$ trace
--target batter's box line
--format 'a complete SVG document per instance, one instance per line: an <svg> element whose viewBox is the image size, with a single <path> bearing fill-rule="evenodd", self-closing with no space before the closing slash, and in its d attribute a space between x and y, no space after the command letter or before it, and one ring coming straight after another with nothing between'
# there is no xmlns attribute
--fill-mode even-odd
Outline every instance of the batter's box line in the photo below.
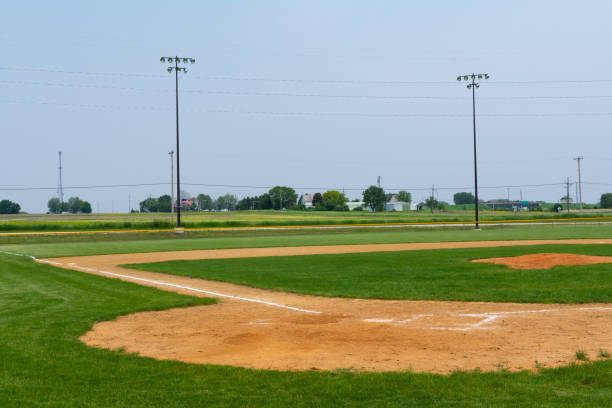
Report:
<svg viewBox="0 0 612 408"><path fill-rule="evenodd" d="M581 307L579 308L566 308L546 309L530 310L497 312L475 313L466 313L454 314L454 316L463 317L481 317L482 320L464 327L417 327L420 329L440 330L463 331L467 331L475 329L482 329L489 330L492 328L483 328L482 326L486 325L502 317L507 316L534 313L555 313L579 311L608 311L612 310L612 307ZM393 323L400 324L412 321L422 317L433 316L431 313L426 315L415 315L413 318L404 320L384 319L363 319L364 322L385 323Z"/></svg>

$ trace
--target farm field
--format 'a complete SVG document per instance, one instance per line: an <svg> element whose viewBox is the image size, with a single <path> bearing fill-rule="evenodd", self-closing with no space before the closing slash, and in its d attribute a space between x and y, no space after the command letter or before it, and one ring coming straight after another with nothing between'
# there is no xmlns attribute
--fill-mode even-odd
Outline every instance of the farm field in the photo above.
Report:
<svg viewBox="0 0 612 408"><path fill-rule="evenodd" d="M552 368L546 363L529 360L522 370L502 364L492 370L474 368L438 374L406 369L395 372L374 372L350 369L282 371L234 367L217 364L196 364L138 356L128 348L113 351L84 345L79 339L99 322L113 322L121 316L146 316L153 311L161 316L193 310L206 315L220 306L245 305L223 298L216 301L209 295L189 296L43 264L7 252L49 258L67 256L160 252L164 251L324 245L418 243L536 239L611 238L609 225L569 225L486 228L481 231L461 230L379 230L314 233L307 232L198 237L180 236L157 239L140 235L117 241L115 237L79 236L77 241L22 241L0 245L0 306L0 357L3 363L0 373L0 398L9 406L293 406L606 406L612 398L612 362L608 357L611 348L605 343L596 349L572 349L569 366ZM610 245L557 245L358 254L311 255L286 257L177 261L138 266L182 279L184 275L273 290L282 300L285 292L348 298L373 299L425 299L466 300L513 302L518 311L534 305L521 306L516 302L565 303L561 308L589 307L592 302L605 306L609 301L610 264L558 267L547 270L510 270L503 265L471 264L470 259L539 253L543 251L610 256ZM478 308L489 308L493 304L480 302ZM267 311L271 308L261 305L253 310ZM558 318L574 321L578 317Z"/></svg>
<svg viewBox="0 0 612 408"><path fill-rule="evenodd" d="M385 224L403 223L452 222L472 222L474 215L472 210L456 210L431 213L427 211L389 212L380 213L358 212L302 211L285 211L264 210L252 211L183 213L182 222L185 228L267 227L281 226ZM168 213L133 213L131 214L68 214L56 215L52 214L36 215L21 214L15 215L3 215L0 219L0 231L56 231L154 229L168 229L174 226ZM612 212L591 211L560 213L546 212L522 212L514 213L505 211L481 211L481 222L540 220L559 219L596 218L600 221L609 221Z"/></svg>

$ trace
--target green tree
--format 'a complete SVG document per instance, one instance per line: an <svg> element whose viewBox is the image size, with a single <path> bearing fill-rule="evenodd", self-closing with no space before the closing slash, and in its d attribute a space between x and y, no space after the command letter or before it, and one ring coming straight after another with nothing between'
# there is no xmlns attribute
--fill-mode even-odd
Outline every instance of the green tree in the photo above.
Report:
<svg viewBox="0 0 612 408"><path fill-rule="evenodd" d="M157 212L158 210L158 203L157 199L150 197L139 203L140 208L140 212Z"/></svg>
<svg viewBox="0 0 612 408"><path fill-rule="evenodd" d="M378 212L384 210L384 206L386 202L386 196L384 191L382 188L375 186L371 186L363 192L363 200L366 206L370 208L373 211Z"/></svg>
<svg viewBox="0 0 612 408"><path fill-rule="evenodd" d="M86 214L90 214L92 212L92 208L90 203L86 201L84 201L82 206L81 208L81 212Z"/></svg>
<svg viewBox="0 0 612 408"><path fill-rule="evenodd" d="M412 193L402 190L398 192L397 196L397 200L401 202L405 202L409 203L412 201L411 194Z"/></svg>
<svg viewBox="0 0 612 408"><path fill-rule="evenodd" d="M198 195L196 199L198 211L209 210L213 209L213 202L212 198L208 195L202 193Z"/></svg>
<svg viewBox="0 0 612 408"><path fill-rule="evenodd" d="M259 197L257 209L269 209L273 208L270 196L268 193L265 193Z"/></svg>
<svg viewBox="0 0 612 408"><path fill-rule="evenodd" d="M270 198L272 209L280 209L292 206L296 203L298 197L293 188L285 186L274 186L268 193Z"/></svg>
<svg viewBox="0 0 612 408"><path fill-rule="evenodd" d="M322 201L317 207L322 209L329 210L344 211L346 206L347 199L344 194L336 190L330 190L323 193L322 197Z"/></svg>
<svg viewBox="0 0 612 408"><path fill-rule="evenodd" d="M612 193L605 193L604 195L603 193L600 199L600 204L601 208L612 208Z"/></svg>
<svg viewBox="0 0 612 408"><path fill-rule="evenodd" d="M216 208L219 210L234 210L236 206L238 200L237 199L234 195L228 193L219 197L216 201Z"/></svg>
<svg viewBox="0 0 612 408"><path fill-rule="evenodd" d="M158 205L157 211L162 212L171 212L171 196L166 194L161 196L157 199Z"/></svg>
<svg viewBox="0 0 612 408"><path fill-rule="evenodd" d="M49 198L48 205L49 213L56 214L58 214L62 212L62 203L61 203L59 198L55 197L54 197L50 199Z"/></svg>
<svg viewBox="0 0 612 408"><path fill-rule="evenodd" d="M16 214L20 212L21 208L19 204L11 201L9 200L1 200L0 203L0 214Z"/></svg>
<svg viewBox="0 0 612 408"><path fill-rule="evenodd" d="M312 206L315 207L323 201L323 199L321 193L318 192L313 195L312 204Z"/></svg>
<svg viewBox="0 0 612 408"><path fill-rule="evenodd" d="M81 212L81 209L83 205L83 201L77 197L70 197L67 202L69 212L75 214Z"/></svg>
<svg viewBox="0 0 612 408"><path fill-rule="evenodd" d="M433 210L438 209L440 210L444 208L445 202L439 201L432 197L430 197L426 199L424 203L425 207L426 207L430 208L433 213Z"/></svg>
<svg viewBox="0 0 612 408"><path fill-rule="evenodd" d="M474 195L470 192L459 192L454 194L453 199L453 200L456 205L467 204L473 204L475 203L475 199Z"/></svg>

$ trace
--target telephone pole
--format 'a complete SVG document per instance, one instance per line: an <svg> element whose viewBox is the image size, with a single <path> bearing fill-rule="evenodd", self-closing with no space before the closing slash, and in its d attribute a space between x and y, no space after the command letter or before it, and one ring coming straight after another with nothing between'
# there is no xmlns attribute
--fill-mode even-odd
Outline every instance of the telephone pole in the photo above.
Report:
<svg viewBox="0 0 612 408"><path fill-rule="evenodd" d="M192 64L195 63L195 59L175 56L176 57L160 57L160 63L166 63L166 61L171 64L174 62L174 66L167 67L167 71L171 74L174 70L175 76L175 90L176 112L176 135L177 177L177 228L181 228L181 206L180 183L180 154L179 131L179 107L178 84L178 73L180 72L187 73L187 69L184 66L179 68L179 64L183 65L189 62Z"/></svg>
<svg viewBox="0 0 612 408"><path fill-rule="evenodd" d="M475 195L475 229L479 231L479 205L478 190L477 167L477 159L476 136L476 127L475 104L475 89L479 87L479 83L476 82L476 79L482 80L483 79L489 79L489 74L476 74L472 73L471 75L461 75L457 77L458 82L459 81L463 80L467 81L471 80L471 82L467 84L467 88L472 90L473 108L473 147L474 165Z"/></svg>
<svg viewBox="0 0 612 408"><path fill-rule="evenodd" d="M431 213L435 212L434 211L434 185L432 185L431 196Z"/></svg>
<svg viewBox="0 0 612 408"><path fill-rule="evenodd" d="M58 152L59 158L59 168L58 166L59 172L59 176L58 193L58 197L60 201L60 203L63 203L63 191L62 170L62 152L60 151Z"/></svg>
<svg viewBox="0 0 612 408"><path fill-rule="evenodd" d="M570 202L569 187L570 189L569 177L567 177L566 184L566 194L567 210L568 214L570 211Z"/></svg>
<svg viewBox="0 0 612 408"><path fill-rule="evenodd" d="M578 171L578 181L579 201L579 208L581 212L583 209L582 195L581 186L581 168L580 163L583 158L582 156L578 156L573 159L577 161Z"/></svg>

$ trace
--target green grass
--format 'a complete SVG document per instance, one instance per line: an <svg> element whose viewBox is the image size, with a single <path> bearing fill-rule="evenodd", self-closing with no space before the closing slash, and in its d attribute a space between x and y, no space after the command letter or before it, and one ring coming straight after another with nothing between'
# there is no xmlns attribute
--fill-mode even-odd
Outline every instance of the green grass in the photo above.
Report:
<svg viewBox="0 0 612 408"><path fill-rule="evenodd" d="M358 298L512 302L562 303L612 302L612 264L602 264L578 266L560 266L545 270L519 270L500 265L470 262L474 259L548 252L557 252L612 256L612 247L608 245L541 245L543 246L456 249L346 254L178 261L130 265L131 268L228 282L268 289L324 296Z"/></svg>
<svg viewBox="0 0 612 408"><path fill-rule="evenodd" d="M377 213L363 212L290 211L260 210L262 211L205 212L202 213L186 212L182 218L183 226L187 228L259 227L271 226L378 224L434 222L472 222L474 215L471 211L455 210L431 213L426 211L388 212ZM91 230L165 229L171 229L173 225L169 213L135 213L131 214L64 214L60 215L48 214L35 215L21 214L0 217L0 231L68 231ZM528 220L555 219L559 220L580 218L603 217L611 214L604 212L583 213L529 212L503 212L481 211L481 221Z"/></svg>
<svg viewBox="0 0 612 408"><path fill-rule="evenodd" d="M77 339L97 321L107 320L132 312L180 307L211 302L137 285L33 263L28 258L0 255L0 399L2 407L285 407L453 407L457 406L494 407L598 407L609 406L612 399L612 361L606 360L554 369L542 369L536 374L527 372L511 373L503 371L488 373L458 372L448 376L410 373L355 373L343 371L331 372L277 372L154 360L123 353L86 347Z"/></svg>
<svg viewBox="0 0 612 408"><path fill-rule="evenodd" d="M121 235L103 235L39 237L19 237L17 243L0 245L0 251L4 251L27 254L38 257L51 257L143 252L155 252L177 250L213 249L236 248L355 244L383 243L509 240L540 239L599 238L612 238L612 223L595 225L576 225L491 227L476 231L472 229L378 229L372 230L366 229L346 231L338 230L280 231L265 231L233 233L192 234L188 233L183 236L170 236L166 233L129 236L131 240Z"/></svg>

